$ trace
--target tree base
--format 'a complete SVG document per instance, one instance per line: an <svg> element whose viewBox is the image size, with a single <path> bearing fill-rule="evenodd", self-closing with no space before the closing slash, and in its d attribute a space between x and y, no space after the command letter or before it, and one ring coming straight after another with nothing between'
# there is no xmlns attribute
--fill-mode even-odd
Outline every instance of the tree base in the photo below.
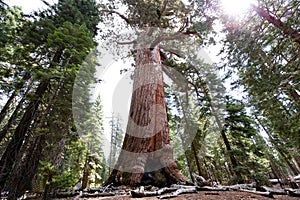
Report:
<svg viewBox="0 0 300 200"><path fill-rule="evenodd" d="M104 186L106 186L112 184L115 186L122 186L120 185L133 186L135 187L140 186L145 186L150 185L155 186L160 188L163 187L168 187L173 184L177 184L179 183L183 184L188 183L187 179L185 177L178 169L177 165L175 163L168 166L158 170L151 172L139 173L135 173L123 172L114 169L111 174L107 181L105 182Z"/></svg>

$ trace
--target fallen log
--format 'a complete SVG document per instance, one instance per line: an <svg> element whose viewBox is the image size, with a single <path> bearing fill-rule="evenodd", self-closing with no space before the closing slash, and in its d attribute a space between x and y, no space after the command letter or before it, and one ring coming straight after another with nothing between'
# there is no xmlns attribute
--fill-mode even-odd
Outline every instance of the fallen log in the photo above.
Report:
<svg viewBox="0 0 300 200"><path fill-rule="evenodd" d="M294 197L300 197L300 189L297 189L287 188L284 190L286 190L289 196Z"/></svg>
<svg viewBox="0 0 300 200"><path fill-rule="evenodd" d="M164 187L166 188L162 188L156 191L143 191L143 189L141 190L142 189L137 190L133 190L130 192L132 197L135 198L147 197L152 196L156 196L166 193L175 191L178 190L174 188L170 188Z"/></svg>
<svg viewBox="0 0 300 200"><path fill-rule="evenodd" d="M250 183L252 184L239 184L227 186L223 186L221 187L225 187L229 189L230 190L238 190L242 189L251 190L255 190L256 188L256 184L254 183Z"/></svg>
<svg viewBox="0 0 300 200"><path fill-rule="evenodd" d="M229 188L227 187L216 187L204 186L202 187L196 187L197 191L229 191Z"/></svg>
<svg viewBox="0 0 300 200"><path fill-rule="evenodd" d="M179 189L174 192L172 192L171 194L167 194L162 196L157 197L160 199L166 199L176 197L181 194L192 193L197 193L196 187L192 188L183 188Z"/></svg>
<svg viewBox="0 0 300 200"><path fill-rule="evenodd" d="M198 186L183 185L174 184L170 186L172 187L170 188L178 189L182 189L182 188L186 189L197 188Z"/></svg>
<svg viewBox="0 0 300 200"><path fill-rule="evenodd" d="M288 194L287 191L286 191L282 189L274 189L266 186L262 186L258 188L259 191L266 192L270 192L275 195L286 195Z"/></svg>
<svg viewBox="0 0 300 200"><path fill-rule="evenodd" d="M194 178L197 185L198 186L200 187L205 186L209 186L210 184L209 180L206 180L205 178L194 173L192 175Z"/></svg>

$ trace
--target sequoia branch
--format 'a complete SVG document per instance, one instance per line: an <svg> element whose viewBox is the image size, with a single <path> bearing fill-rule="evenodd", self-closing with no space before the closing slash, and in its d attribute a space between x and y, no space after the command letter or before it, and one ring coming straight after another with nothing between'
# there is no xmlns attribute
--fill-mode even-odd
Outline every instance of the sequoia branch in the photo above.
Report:
<svg viewBox="0 0 300 200"><path fill-rule="evenodd" d="M300 45L300 33L295 30L291 27L287 25L287 24L283 22L279 19L273 16L267 11L254 5L252 5L252 7L257 14L279 29L285 34L292 38L294 41Z"/></svg>

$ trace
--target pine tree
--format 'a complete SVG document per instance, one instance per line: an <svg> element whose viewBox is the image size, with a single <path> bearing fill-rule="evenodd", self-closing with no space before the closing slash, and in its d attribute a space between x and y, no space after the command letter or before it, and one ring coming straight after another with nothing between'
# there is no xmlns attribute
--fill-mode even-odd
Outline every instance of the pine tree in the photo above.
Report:
<svg viewBox="0 0 300 200"><path fill-rule="evenodd" d="M236 163L232 163L233 170L236 176L237 177L233 177L232 182L251 182L255 181L259 184L265 184L267 181L267 175L270 170L268 167L269 166L268 159L264 153L264 148L261 137L257 131L254 126L254 122L246 113L244 105L240 102L229 97L227 97L227 101L226 108L227 115L225 119L224 134L226 134L231 148L227 150L228 155L234 157Z"/></svg>
<svg viewBox="0 0 300 200"><path fill-rule="evenodd" d="M60 143L56 148L57 152L56 157L49 160L57 167L61 161L61 155L65 145L65 139L70 132L72 125L72 90L76 75L85 58L95 46L93 39L96 33L99 20L97 5L94 1L85 2L77 1L68 1L73 6L73 10L68 10L60 4L69 5L66 1L59 1L59 3L43 12L37 13L38 17L34 20L27 23L22 27L22 36L18 46L14 52L15 58L23 58L19 60L13 59L6 61L22 67L28 65L33 69L30 73L32 74L34 81L34 89L28 98L24 113L20 112L18 114L20 119L15 130L12 134L12 138L8 144L1 158L0 164L1 174L0 181L2 190L10 173L18 171L12 168L17 167L25 172L29 165L37 166L43 155L41 151L52 149L44 146L51 137L56 132L61 134L54 139ZM21 176L16 176L7 183L6 188L11 191L11 197L21 195L25 190L24 183L20 182ZM16 160L23 155L30 156L27 151L37 148L37 155L34 159ZM26 180L32 180L37 168L35 168L26 175ZM72 17L72 22L66 21L66 18L76 11L80 20ZM90 77L92 77L95 70L95 63L85 64L90 67ZM83 4L91 8L88 13L83 11L81 7L75 7ZM34 131L41 135L36 135L30 134ZM92 82L94 78L89 78L88 81ZM50 180L54 177L52 175L47 178ZM16 187L16 182L22 183ZM63 13L61 9L70 13ZM49 189L45 189L46 196ZM38 141L27 143L26 141ZM18 71L20 74L25 72Z"/></svg>

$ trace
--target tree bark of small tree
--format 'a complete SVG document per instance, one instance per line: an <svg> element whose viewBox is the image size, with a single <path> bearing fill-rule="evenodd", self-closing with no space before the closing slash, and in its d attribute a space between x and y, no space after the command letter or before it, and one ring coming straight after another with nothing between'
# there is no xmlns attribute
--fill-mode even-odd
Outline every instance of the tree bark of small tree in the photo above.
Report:
<svg viewBox="0 0 300 200"><path fill-rule="evenodd" d="M20 112L21 109L24 104L25 99L26 101L27 96L31 89L33 85L33 82L31 81L28 86L25 93L24 94L22 98L19 102L14 111L3 128L0 131L0 143L5 138L9 130L14 123L17 117ZM1 125L1 121L0 123Z"/></svg>
<svg viewBox="0 0 300 200"><path fill-rule="evenodd" d="M3 107L0 113L0 124L2 123L5 117L8 112L9 109L14 100L17 95L17 91L14 91L8 99L6 103Z"/></svg>
<svg viewBox="0 0 300 200"><path fill-rule="evenodd" d="M4 153L1 158L0 163L0 189L2 190L14 164L16 160L15 159L19 153L20 150L24 140L34 118L40 103L39 99L31 102L28 106L13 135L11 140L8 145ZM49 81L44 81L46 82L41 82L35 94L38 96L42 96L48 87Z"/></svg>
<svg viewBox="0 0 300 200"><path fill-rule="evenodd" d="M84 167L83 173L82 184L82 189L85 189L89 187L89 178L91 171L91 166L90 164L91 160L91 156L87 153L86 155Z"/></svg>
<svg viewBox="0 0 300 200"><path fill-rule="evenodd" d="M21 85L23 88L27 80L28 82L29 80L29 86L27 86L27 88L31 87L33 80L32 78L29 78L30 74L28 73L26 73L23 77L21 81L18 83L18 87L16 87L14 91L8 99L6 103L1 110L0 115L0 123L1 125L10 108L12 103L13 103L19 92L21 88ZM27 95L22 95L25 96Z"/></svg>
<svg viewBox="0 0 300 200"><path fill-rule="evenodd" d="M28 105L26 109L24 114L15 130L11 140L5 150L1 158L0 163L0 191L2 190L5 184L14 164L16 160L15 159L18 155L21 148L24 140L28 131L29 130L37 112L43 96L45 94L50 83L50 78L46 78L41 81L36 90L35 95L36 99L32 100ZM64 49L58 49L53 57L52 62L48 68L53 68L55 65L55 63L59 63Z"/></svg>
<svg viewBox="0 0 300 200"><path fill-rule="evenodd" d="M170 142L169 127L167 117L166 107L163 83L162 70L160 55L158 47L153 48L138 49L136 57L136 66L134 76L133 90L128 122L127 129L121 152L116 165L105 185L112 183L116 185L128 185L132 186L143 185L142 178L147 178L146 174L153 178L151 184L161 186L179 182L185 182L188 180L181 174L173 157L173 151Z"/></svg>

